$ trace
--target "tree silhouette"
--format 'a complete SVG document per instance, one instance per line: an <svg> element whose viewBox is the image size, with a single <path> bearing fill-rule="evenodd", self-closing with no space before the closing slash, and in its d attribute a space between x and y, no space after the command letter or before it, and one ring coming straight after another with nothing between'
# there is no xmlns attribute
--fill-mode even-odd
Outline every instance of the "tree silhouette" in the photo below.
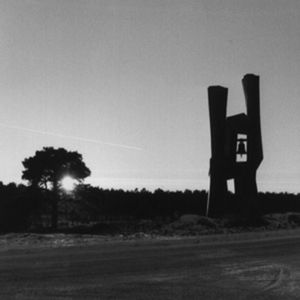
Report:
<svg viewBox="0 0 300 300"><path fill-rule="evenodd" d="M54 149L53 147L45 147L41 150L36 152L34 156L25 159L22 163L25 169L23 172L22 179L29 181L30 185L33 186L52 190L53 199L52 200L52 213L51 220L53 229L57 229L58 215L58 206L60 182L65 176L69 176L80 182L92 173L90 171L86 166L82 159L82 155L75 151L68 151L63 148Z"/></svg>

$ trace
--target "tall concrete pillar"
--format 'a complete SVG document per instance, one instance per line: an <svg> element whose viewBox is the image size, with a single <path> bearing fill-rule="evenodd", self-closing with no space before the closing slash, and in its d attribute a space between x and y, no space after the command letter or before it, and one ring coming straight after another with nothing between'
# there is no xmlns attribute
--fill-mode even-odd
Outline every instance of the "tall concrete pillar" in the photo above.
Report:
<svg viewBox="0 0 300 300"><path fill-rule="evenodd" d="M226 111L227 103L228 89L220 86L210 86L208 89L209 111L211 134L211 148L210 171L209 170L210 178L210 184L206 214L215 215L222 212L224 205L225 197L227 190L227 183L225 174L224 161L225 134L226 122Z"/></svg>
<svg viewBox="0 0 300 300"><path fill-rule="evenodd" d="M242 80L243 87L245 96L248 121L249 126L248 131L248 158L249 164L257 169L263 159L262 138L261 132L260 115L260 106L259 83L259 76L252 74L246 74Z"/></svg>
<svg viewBox="0 0 300 300"><path fill-rule="evenodd" d="M247 173L246 184L245 189L243 193L250 201L249 206L255 210L257 198L256 171L260 164L263 159L262 138L261 132L260 115L260 106L259 83L259 76L251 74L244 75L242 82L246 101L246 105L248 120L248 156Z"/></svg>

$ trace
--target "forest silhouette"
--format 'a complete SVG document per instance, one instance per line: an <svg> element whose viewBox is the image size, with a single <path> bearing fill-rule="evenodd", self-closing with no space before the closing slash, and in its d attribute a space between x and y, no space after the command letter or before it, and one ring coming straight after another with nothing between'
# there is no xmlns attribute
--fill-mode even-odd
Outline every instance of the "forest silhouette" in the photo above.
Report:
<svg viewBox="0 0 300 300"><path fill-rule="evenodd" d="M135 220L172 221L185 214L192 214L205 215L207 196L207 192L198 190L192 191L188 190L182 191L166 191L159 189L152 192L144 189L137 189L129 191L110 189L104 189L84 184L79 184L71 194L62 194L59 204L58 214L59 218L58 222L59 228L68 228L84 224L92 224L116 220L131 221ZM51 225L52 203L51 191L37 187L27 186L20 184L10 183L6 185L0 182L0 232L17 231L40 230L52 228ZM300 212L300 195L288 193L268 193L258 193L259 201L262 214L271 213ZM229 192L226 201L227 205L224 214L232 212L238 213L239 209L239 205L238 200L235 195Z"/></svg>
<svg viewBox="0 0 300 300"><path fill-rule="evenodd" d="M81 171L77 174L79 178L79 183L71 193L58 188L58 184L46 185L38 184L43 179L45 184L45 178L40 174L40 180L29 180L28 174L28 162L30 158L25 159L23 163L24 167L23 178L29 181L29 185L10 183L5 185L0 181L0 232L58 230L74 228L83 225L93 224L94 228L106 222L121 220L125 222L147 220L158 222L171 222L186 214L205 215L207 200L207 191L203 190L168 191L160 189L149 191L145 189L126 190L118 189L105 189L85 184L81 180L90 174L89 169L82 163L82 155L73 153L75 162L81 161ZM294 212L300 212L300 194L265 192L260 192L258 196L259 210L260 214ZM44 167L50 175L47 180L59 180L63 175L72 171L70 160L67 164L57 159L56 173L49 172L52 167L45 167L45 159L39 162L40 172ZM228 192L225 201L226 205L222 211L222 215L231 214L239 214L242 208L242 203L234 193ZM55 200L54 217L53 222L53 204ZM59 153L69 153L63 151L59 148ZM51 152L54 148L48 148Z"/></svg>

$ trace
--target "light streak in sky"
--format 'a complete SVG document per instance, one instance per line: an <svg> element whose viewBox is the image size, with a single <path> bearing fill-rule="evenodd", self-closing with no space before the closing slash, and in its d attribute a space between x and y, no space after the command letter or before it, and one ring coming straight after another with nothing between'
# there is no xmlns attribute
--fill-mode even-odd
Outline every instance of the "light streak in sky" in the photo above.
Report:
<svg viewBox="0 0 300 300"><path fill-rule="evenodd" d="M107 142L99 140L80 137L67 135L60 134L51 132L38 130L27 128L19 126L15 126L2 123L0 123L0 126L6 128L18 130L20 130L36 134L40 134L45 135L62 138L75 140L79 141L92 143L116 147L133 150L140 151L142 150L142 148L134 146L122 144Z"/></svg>

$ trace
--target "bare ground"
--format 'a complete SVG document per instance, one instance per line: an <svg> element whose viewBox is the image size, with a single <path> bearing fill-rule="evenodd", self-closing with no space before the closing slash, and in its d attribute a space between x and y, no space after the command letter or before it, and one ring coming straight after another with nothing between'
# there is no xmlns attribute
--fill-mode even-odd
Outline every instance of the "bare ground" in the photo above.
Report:
<svg viewBox="0 0 300 300"><path fill-rule="evenodd" d="M34 248L34 243L12 244L0 252L0 299L153 299L157 300L180 299L300 299L300 255L300 234L297 229L288 236L277 233L276 237L262 237L260 233L248 238L238 233L232 241L226 241L226 235L214 235L215 240L210 237L175 238L128 240L114 239L106 240L101 237L77 237L76 243L71 237L66 238L62 235L49 235L43 239L38 236L19 237L19 240L28 239L39 241ZM5 238L11 239L12 235Z"/></svg>
<svg viewBox="0 0 300 300"><path fill-rule="evenodd" d="M19 234L13 233L0 236L0 299L122 299L126 300L137 299L173 300L180 299L281 299L300 299L300 230L296 223L286 222L289 217L273 216L271 230L263 226L255 229L238 227L234 230L225 230L220 235L218 227L212 234L188 234L199 223L190 223L167 225L175 228L171 235L148 232L109 235L52 233L44 234L25 233Z"/></svg>

